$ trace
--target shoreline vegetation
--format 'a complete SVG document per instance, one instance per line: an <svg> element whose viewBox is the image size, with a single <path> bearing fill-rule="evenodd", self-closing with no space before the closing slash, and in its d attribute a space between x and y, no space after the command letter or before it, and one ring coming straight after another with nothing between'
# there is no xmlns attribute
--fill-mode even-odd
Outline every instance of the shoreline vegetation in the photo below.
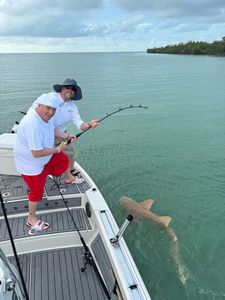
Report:
<svg viewBox="0 0 225 300"><path fill-rule="evenodd" d="M221 41L215 41L211 43L204 42L198 41L200 42L190 41L186 43L181 43L172 45L168 45L163 47L148 48L146 53L161 53L172 54L193 55L210 55L221 56L225 56L225 37L223 37Z"/></svg>

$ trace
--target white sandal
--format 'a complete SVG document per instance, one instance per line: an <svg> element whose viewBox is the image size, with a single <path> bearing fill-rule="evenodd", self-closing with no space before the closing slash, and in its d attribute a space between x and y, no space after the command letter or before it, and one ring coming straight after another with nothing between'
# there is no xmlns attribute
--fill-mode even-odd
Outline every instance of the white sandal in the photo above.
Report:
<svg viewBox="0 0 225 300"><path fill-rule="evenodd" d="M79 178L76 176L74 181L70 182L63 182L68 185L75 184L80 184L86 181L85 180L85 179L81 177Z"/></svg>
<svg viewBox="0 0 225 300"><path fill-rule="evenodd" d="M31 226L29 230L28 229L28 234L32 235L36 233L37 232L46 231L49 227L49 223L47 223L41 220L38 220L35 225ZM30 225L29 223L25 224L28 225L28 224Z"/></svg>
<svg viewBox="0 0 225 300"><path fill-rule="evenodd" d="M71 183L80 184L82 183L85 182L85 179L81 177L79 179L76 175L76 179Z"/></svg>

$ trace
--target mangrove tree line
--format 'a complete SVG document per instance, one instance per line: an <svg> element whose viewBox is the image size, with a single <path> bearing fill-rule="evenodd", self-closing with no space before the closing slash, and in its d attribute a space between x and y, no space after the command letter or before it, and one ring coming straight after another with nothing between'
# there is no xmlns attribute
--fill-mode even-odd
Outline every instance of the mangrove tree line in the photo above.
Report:
<svg viewBox="0 0 225 300"><path fill-rule="evenodd" d="M199 42L194 41L190 41L186 43L180 43L172 45L168 45L164 47L155 48L151 48L147 49L147 53L158 53L177 54L181 54L186 55L184 54L195 55L225 55L225 37L223 37L221 41L215 41L211 43L203 42L199 41Z"/></svg>

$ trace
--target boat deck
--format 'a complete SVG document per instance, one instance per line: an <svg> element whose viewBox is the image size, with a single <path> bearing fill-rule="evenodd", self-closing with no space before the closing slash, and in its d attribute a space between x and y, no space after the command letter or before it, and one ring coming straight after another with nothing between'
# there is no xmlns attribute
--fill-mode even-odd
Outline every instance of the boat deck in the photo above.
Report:
<svg viewBox="0 0 225 300"><path fill-rule="evenodd" d="M26 237L30 237L27 232L29 228L26 227L26 223L28 207L28 190L21 176L16 176L0 175L0 187L5 204L11 230L14 239ZM56 233L70 231L74 231L74 225L71 218L66 209L64 201L60 197L59 192L54 182L50 179L48 179L45 186L45 192L42 200L38 205L37 213L39 217L49 223L50 225L49 229L44 232L39 232L38 235ZM85 182L79 185L74 184L69 186L61 183L59 184L65 198L66 203L69 207L76 224L78 230L90 230L92 229L85 210L81 206L81 196L83 191L89 188L88 184ZM0 242L9 239L5 221L3 217L2 209L0 207Z"/></svg>
<svg viewBox="0 0 225 300"><path fill-rule="evenodd" d="M29 294L30 300L71 300L75 299L82 300L103 300L108 299L92 266L88 263L86 271L81 272L81 268L84 267L85 261L84 255L85 249L78 244L82 243L67 246L65 239L68 234L78 236L71 218L69 214L54 182L49 178L46 183L45 190L42 201L38 204L38 208L37 212L40 218L51 224L49 228L46 232L40 232L32 236L28 234L28 229L25 224L27 219L28 205L28 191L23 179L19 176L0 175L0 188L5 205L12 234L16 244L26 241L26 245L32 244L33 250L23 254L18 253L21 266ZM91 188L87 181L81 184L65 185L62 177L58 182L66 202L69 207L75 221L78 230L84 235L93 230L91 222L87 215L85 207L82 206L82 198L85 191ZM117 295L112 293L115 283L110 271L112 267L105 249L104 244L99 234L96 234L89 247L97 260L108 290L111 295L111 299L118 299ZM5 244L10 245L8 233L2 210L0 207L0 247L6 247ZM53 241L53 245L50 250L44 245L45 250L38 249L34 250L38 243L46 243L49 237ZM15 258L10 256L9 259L15 266Z"/></svg>
<svg viewBox="0 0 225 300"><path fill-rule="evenodd" d="M19 256L29 295L30 300L70 300L75 299L82 300L101 300L108 299L105 294L95 273L89 264L85 272L81 272L80 270L84 265L84 260L82 255L84 251L83 247L71 248L47 251L23 255ZM15 260L14 258L10 260L15 265Z"/></svg>
<svg viewBox="0 0 225 300"><path fill-rule="evenodd" d="M74 231L74 225L71 218L66 210L62 211L46 212L39 214L40 219L44 220L50 224L50 226L47 231L39 232L38 235L43 235L55 233L59 233L71 231ZM9 218L9 222L12 234L14 239L26 237L29 237L28 232L29 228L24 224L26 224L27 216L17 216ZM85 210L81 208L74 208L70 210L71 212L76 224L79 231L86 230L91 230L91 226L86 214ZM8 229L7 231L5 220L1 218L0 223L0 242L4 241L9 239Z"/></svg>

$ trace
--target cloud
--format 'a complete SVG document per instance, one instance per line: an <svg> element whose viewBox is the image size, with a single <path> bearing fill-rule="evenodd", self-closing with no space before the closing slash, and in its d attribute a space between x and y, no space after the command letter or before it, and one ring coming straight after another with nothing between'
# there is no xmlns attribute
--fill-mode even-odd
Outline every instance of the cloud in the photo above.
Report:
<svg viewBox="0 0 225 300"><path fill-rule="evenodd" d="M141 25L145 18L141 15L137 15L129 18L122 18L118 20L109 22L105 22L98 24L89 24L84 30L87 34L88 35L105 35L119 33L134 33Z"/></svg>
<svg viewBox="0 0 225 300"><path fill-rule="evenodd" d="M188 24L219 23L224 22L225 18L225 0L160 0L93 0L27 0L0 0L0 36L31 37L48 37L52 38L61 37L69 38L75 37L105 35L124 33L131 34L138 31L141 33L148 33L153 28L164 28L169 25L170 28L175 28L179 22L179 30L188 28Z"/></svg>
<svg viewBox="0 0 225 300"><path fill-rule="evenodd" d="M64 1L60 0L48 0L46 6L44 0L30 0L8 1L0 0L0 6L1 10L0 15L0 36L29 37L34 37L67 38L87 36L104 36L121 32L132 33L139 27L144 18L142 15L137 15L126 17L117 18L117 17L108 20L104 20L104 11L99 11L96 9L103 9L103 2L100 0L90 0L76 1L68 0ZM73 3L80 2L79 6ZM45 9L40 10L41 6ZM81 13L79 10L85 10Z"/></svg>
<svg viewBox="0 0 225 300"><path fill-rule="evenodd" d="M6 25L0 27L0 36L14 36L35 37L65 37L80 36L82 24L76 22L71 16L62 22L62 16L60 15L50 16L49 15L47 19L45 16L37 14L38 15L32 17L28 16L22 20L15 17L12 22L8 21Z"/></svg>
<svg viewBox="0 0 225 300"><path fill-rule="evenodd" d="M147 10L158 13L162 17L184 17L207 16L215 16L215 15L219 17L224 14L225 6L225 1L223 0L163 0L159 1L157 0L116 0L119 6L121 6L124 10L131 11L140 11Z"/></svg>
<svg viewBox="0 0 225 300"><path fill-rule="evenodd" d="M225 0L134 0L14 0L0 0L0 38L1 45L0 52L9 51L11 43L13 51L25 51L25 49L36 51L43 51L49 47L50 51L81 51L86 48L91 51L95 49L103 50L109 48L109 51L116 49L140 50L152 46L171 43L188 40L197 40L200 38L210 41L224 37L225 15ZM17 40L18 50L15 46Z"/></svg>
<svg viewBox="0 0 225 300"><path fill-rule="evenodd" d="M36 1L38 0L0 0L0 36L4 36L47 37L68 37L81 36L85 33L84 26L82 19L84 20L89 16L91 11L99 8L102 4L102 0L84 0L80 1L68 0L47 0L49 1L42 0ZM80 11L84 11L83 15Z"/></svg>
<svg viewBox="0 0 225 300"><path fill-rule="evenodd" d="M77 11L97 8L101 6L104 0L84 0L80 1L72 0L15 0L0 0L0 12L10 15L20 15L31 14L35 12L45 11L49 11L49 13L56 10L61 12L66 11Z"/></svg>

